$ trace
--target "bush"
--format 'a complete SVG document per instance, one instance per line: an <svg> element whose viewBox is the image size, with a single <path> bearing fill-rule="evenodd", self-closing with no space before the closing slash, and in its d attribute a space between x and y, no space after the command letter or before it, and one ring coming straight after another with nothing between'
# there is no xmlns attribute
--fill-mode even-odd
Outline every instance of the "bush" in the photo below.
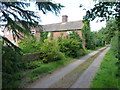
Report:
<svg viewBox="0 0 120 90"><path fill-rule="evenodd" d="M59 45L60 49L61 52L66 53L64 54L70 57L74 57L72 58L77 57L79 56L84 54L82 53L86 53L85 52L82 47L82 39L81 41L80 37L77 32L72 32L72 33L68 35L65 39L62 39L62 37L59 37L58 40Z"/></svg>
<svg viewBox="0 0 120 90"><path fill-rule="evenodd" d="M34 62L29 62L26 64L26 68L29 69L33 69L37 68L41 66L41 62L39 61L32 61Z"/></svg>
<svg viewBox="0 0 120 90"><path fill-rule="evenodd" d="M19 47L21 48L24 53L28 53L39 52L41 44L41 43L36 41L36 38L31 36L32 37L28 37L23 39L18 43L20 43Z"/></svg>
<svg viewBox="0 0 120 90"><path fill-rule="evenodd" d="M54 40L45 40L44 44L41 46L41 52L44 53L43 62L46 63L50 62L64 59L64 54L59 51L59 48L57 42Z"/></svg>
<svg viewBox="0 0 120 90"><path fill-rule="evenodd" d="M2 79L3 83L2 81L3 88L10 87L16 87L20 85L14 83L14 86L13 83L11 85L10 83L14 81L20 80L22 74L17 75L19 74L16 73L20 72L20 71L22 68L23 63L21 61L21 57L22 57L18 52L14 51L15 50L11 48L6 46L3 46L2 51L2 75L3 81Z"/></svg>
<svg viewBox="0 0 120 90"><path fill-rule="evenodd" d="M113 37L111 41L111 48L114 53L115 53L116 57L118 57L120 52L119 47L120 49L119 36L117 35Z"/></svg>
<svg viewBox="0 0 120 90"><path fill-rule="evenodd" d="M2 71L7 73L11 74L15 73L19 71L21 67L21 55L17 52L12 49L12 48L5 46L3 46L2 51Z"/></svg>
<svg viewBox="0 0 120 90"><path fill-rule="evenodd" d="M113 51L115 56L118 60L117 65L118 67L118 71L117 76L119 76L120 78L120 32L119 31L115 33L117 34L112 38L111 43L111 50Z"/></svg>

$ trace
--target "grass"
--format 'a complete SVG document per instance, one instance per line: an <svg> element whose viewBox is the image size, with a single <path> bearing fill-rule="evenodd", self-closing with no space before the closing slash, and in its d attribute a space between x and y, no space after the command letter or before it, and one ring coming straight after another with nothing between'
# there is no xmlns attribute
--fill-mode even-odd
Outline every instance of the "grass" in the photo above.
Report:
<svg viewBox="0 0 120 90"><path fill-rule="evenodd" d="M94 78L90 87L91 88L116 88L120 89L120 83L117 82L120 81L120 78L116 77L117 70L117 66L116 65L117 59L116 59L112 50L109 50L105 56L103 60L97 73L96 74L95 78Z"/></svg>
<svg viewBox="0 0 120 90"><path fill-rule="evenodd" d="M35 61L33 62L34 64L31 64L31 67L28 68L34 67L34 65L35 63L35 66L37 62L41 65L37 65L39 66L33 69L31 69L31 71L25 74L25 77L29 78L27 79L28 80L22 83L25 84L21 86L24 87L25 87L26 84L27 86L27 83L30 83L41 77L43 77L45 75L53 73L55 70L62 67L75 60L75 59L68 57L67 56L64 60L60 60L60 61L53 62L46 64L41 63L41 61Z"/></svg>
<svg viewBox="0 0 120 90"><path fill-rule="evenodd" d="M97 47L93 50L90 49L86 50L86 54L90 53L96 50L104 47L105 46L101 46Z"/></svg>

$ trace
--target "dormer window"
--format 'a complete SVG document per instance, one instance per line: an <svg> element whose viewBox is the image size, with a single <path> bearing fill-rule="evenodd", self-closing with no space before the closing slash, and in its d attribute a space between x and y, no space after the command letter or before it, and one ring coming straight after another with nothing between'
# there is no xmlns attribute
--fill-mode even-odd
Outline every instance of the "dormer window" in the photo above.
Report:
<svg viewBox="0 0 120 90"><path fill-rule="evenodd" d="M36 30L31 30L31 34L35 35L36 34Z"/></svg>

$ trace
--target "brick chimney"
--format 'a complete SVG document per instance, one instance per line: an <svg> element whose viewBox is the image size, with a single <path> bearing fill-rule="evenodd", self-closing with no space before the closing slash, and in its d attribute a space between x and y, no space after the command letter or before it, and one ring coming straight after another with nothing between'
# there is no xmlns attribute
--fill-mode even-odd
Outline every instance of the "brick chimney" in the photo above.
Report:
<svg viewBox="0 0 120 90"><path fill-rule="evenodd" d="M62 18L62 23L69 21L68 20L68 16L67 15L63 15Z"/></svg>

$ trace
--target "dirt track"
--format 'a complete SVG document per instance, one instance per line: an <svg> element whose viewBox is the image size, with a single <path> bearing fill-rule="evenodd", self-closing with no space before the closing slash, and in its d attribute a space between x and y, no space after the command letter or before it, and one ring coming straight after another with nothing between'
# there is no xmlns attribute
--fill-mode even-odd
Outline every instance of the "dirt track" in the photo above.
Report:
<svg viewBox="0 0 120 90"><path fill-rule="evenodd" d="M67 74L71 71L73 70L88 59L89 58L93 56L100 51L106 47L99 49L81 58L80 59L73 62L64 67L58 71L55 71L54 73L47 77L45 77L41 80L39 80L35 82L26 88L48 88L52 85L60 80ZM79 89L78 85L79 87L79 79L75 84L74 83L72 87L77 88L78 87ZM101 55L104 56L106 50L106 53L108 49L107 49L102 53L99 55L103 54ZM87 69L86 71L88 71ZM85 78L84 76L83 78Z"/></svg>

